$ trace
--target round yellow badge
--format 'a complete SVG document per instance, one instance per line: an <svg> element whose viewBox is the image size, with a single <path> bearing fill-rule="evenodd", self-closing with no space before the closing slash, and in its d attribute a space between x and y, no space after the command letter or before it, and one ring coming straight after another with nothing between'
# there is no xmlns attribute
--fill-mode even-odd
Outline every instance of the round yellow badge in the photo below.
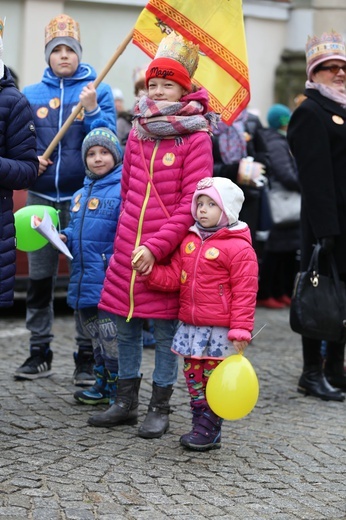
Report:
<svg viewBox="0 0 346 520"><path fill-rule="evenodd" d="M100 201L96 198L93 198L88 201L88 209L93 210L97 209L98 206Z"/></svg>
<svg viewBox="0 0 346 520"><path fill-rule="evenodd" d="M47 117L48 113L48 108L46 107L40 107L37 111L36 113L37 117L42 119Z"/></svg>
<svg viewBox="0 0 346 520"><path fill-rule="evenodd" d="M186 244L185 248L185 252L188 254L192 253L196 248L195 244L193 243L195 242L188 242L190 243Z"/></svg>
<svg viewBox="0 0 346 520"><path fill-rule="evenodd" d="M185 283L187 279L187 275L186 271L182 270L181 275L180 281L183 285Z"/></svg>
<svg viewBox="0 0 346 520"><path fill-rule="evenodd" d="M77 203L73 206L72 211L73 212L77 212L79 211L81 206L80 207L80 203Z"/></svg>
<svg viewBox="0 0 346 520"><path fill-rule="evenodd" d="M174 153L166 153L164 156L162 161L164 165L169 166L170 166L174 163L175 159L175 157Z"/></svg>
<svg viewBox="0 0 346 520"><path fill-rule="evenodd" d="M217 258L219 256L220 252L217 248L213 247L213 248L208 249L205 254L205 258L208 259L213 260Z"/></svg>
<svg viewBox="0 0 346 520"><path fill-rule="evenodd" d="M342 125L344 124L344 120L341 116L335 115L333 115L332 118L333 122L338 125Z"/></svg>
<svg viewBox="0 0 346 520"><path fill-rule="evenodd" d="M54 109L59 108L60 104L60 99L56 97L52 99L49 102L49 104L50 108Z"/></svg>

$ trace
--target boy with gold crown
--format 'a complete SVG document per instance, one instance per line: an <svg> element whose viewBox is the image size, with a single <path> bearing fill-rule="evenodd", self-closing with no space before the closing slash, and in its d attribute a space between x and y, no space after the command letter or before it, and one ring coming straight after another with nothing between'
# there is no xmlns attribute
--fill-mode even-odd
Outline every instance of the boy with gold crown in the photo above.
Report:
<svg viewBox="0 0 346 520"><path fill-rule="evenodd" d="M4 23L0 18L0 150L0 256L1 260L0 277L0 308L13 306L15 274L16 249L15 240L15 232L13 210L13 190L26 189L37 178L38 164L36 152L36 134L33 119L33 115L25 96L19 92L8 68L3 64L3 39Z"/></svg>
<svg viewBox="0 0 346 520"><path fill-rule="evenodd" d="M143 274L150 273L155 262L159 264L166 264L194 221L190 212L192 197L198 181L205 177L212 177L213 165L208 108L208 95L206 90L193 85L192 78L198 64L198 47L173 32L160 43L155 59L149 65L146 71L146 92L140 97L136 106L134 122L125 150L122 181L122 212L117 230L113 254L108 268L99 306L100 334L104 336L104 343L111 353L115 339L108 334L111 324L117 328L118 359L119 365L118 391L116 401L107 411L89 418L88 424L101 427L110 427L122 424L136 424L138 419L138 397L141 380L141 365L143 342L143 320L153 318L156 343L151 399L146 417L139 429L139 436L146 438L159 438L168 430L170 407L169 403L177 377L178 358L171 350L172 341L178 324L178 292L161 295L146 287Z"/></svg>
<svg viewBox="0 0 346 520"><path fill-rule="evenodd" d="M88 134L93 121L100 118L106 121L110 128L115 130L116 118L111 87L101 82L96 91L92 84L96 77L96 71L89 65L81 62L82 53L79 24L66 14L61 14L50 21L45 30L45 57L49 67L45 69L41 82L27 87L23 90L33 109L38 141L39 171L38 179L28 192L27 205L50 205L60 211L60 225L64 228L68 224L70 201L75 191L82 187L85 174L85 170L80 151L84 137ZM28 253L29 271L29 282L27 296L26 326L31 331L30 344L30 357L15 372L15 378L34 380L38 378L50 376L53 354L51 347L53 315L53 300L54 284L57 271L59 255L58 251L49 244L40 250ZM92 346L90 340L85 337L76 317L78 351L74 356L76 365L73 382L78 386L89 385L94 381ZM83 108L70 127L48 160L43 158L43 153L80 100Z"/></svg>

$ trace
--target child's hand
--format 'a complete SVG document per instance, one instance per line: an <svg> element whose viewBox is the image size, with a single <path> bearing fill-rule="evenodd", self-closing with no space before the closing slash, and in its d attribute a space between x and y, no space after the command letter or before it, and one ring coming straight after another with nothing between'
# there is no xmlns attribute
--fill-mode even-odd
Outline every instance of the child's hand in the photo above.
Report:
<svg viewBox="0 0 346 520"><path fill-rule="evenodd" d="M79 97L81 103L84 108L87 112L90 112L96 109L98 105L97 102L97 95L96 90L94 87L93 82L90 82L90 83L83 87L82 91Z"/></svg>
<svg viewBox="0 0 346 520"><path fill-rule="evenodd" d="M49 165L53 164L53 162L49 159L44 159L43 156L38 156L39 164L38 176L42 175L46 170Z"/></svg>
<svg viewBox="0 0 346 520"><path fill-rule="evenodd" d="M155 257L151 252L146 246L140 246L133 250L131 257L132 263L132 268L140 274L145 276L150 274L155 261Z"/></svg>
<svg viewBox="0 0 346 520"><path fill-rule="evenodd" d="M234 347L237 352L238 353L242 353L248 345L248 342L246 341L239 341L233 340L232 342Z"/></svg>
<svg viewBox="0 0 346 520"><path fill-rule="evenodd" d="M59 236L60 239L65 243L67 243L67 239L66 235L60 233Z"/></svg>

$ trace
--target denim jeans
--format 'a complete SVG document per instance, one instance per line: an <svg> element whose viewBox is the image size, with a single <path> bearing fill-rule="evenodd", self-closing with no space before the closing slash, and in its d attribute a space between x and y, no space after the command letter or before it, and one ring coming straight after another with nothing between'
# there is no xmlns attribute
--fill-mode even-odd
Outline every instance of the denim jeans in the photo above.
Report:
<svg viewBox="0 0 346 520"><path fill-rule="evenodd" d="M99 319L101 339L104 348L107 354L107 349L112 348L110 335L106 333L106 328L101 326L103 321L109 319L114 323L117 331L118 363L119 363L119 379L131 379L140 377L143 347L143 329L144 319L140 318L132 318L128 323L125 318L105 311L99 310ZM178 325L178 320L173 320L153 319L154 325L154 333L156 341L155 352L155 365L152 378L158 387L166 387L177 382L178 368L178 356L171 351L172 341ZM106 334L108 337L101 337Z"/></svg>

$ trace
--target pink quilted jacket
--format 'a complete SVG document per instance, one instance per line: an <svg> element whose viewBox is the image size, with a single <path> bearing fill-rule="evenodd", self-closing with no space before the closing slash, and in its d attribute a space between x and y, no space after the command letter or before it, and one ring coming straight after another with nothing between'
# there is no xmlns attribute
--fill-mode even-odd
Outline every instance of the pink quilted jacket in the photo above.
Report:
<svg viewBox="0 0 346 520"><path fill-rule="evenodd" d="M178 317L178 292L163 295L146 287L144 279L131 268L131 254L135 247L143 244L150 249L159 265L168 263L172 254L182 241L193 222L191 214L191 201L198 181L204 177L211 177L213 170L212 148L211 139L208 133L202 131L182 137L178 143L173 139L143 141L143 150L146 164L158 193L170 216L166 216L156 197L144 168L138 140L132 129L126 147L122 178L122 195L123 203L114 245L114 252L107 271L99 306L103 310L129 318L134 317L172 319Z"/></svg>
<svg viewBox="0 0 346 520"><path fill-rule="evenodd" d="M147 285L152 289L163 291L175 291L180 289L180 302L179 319L186 323L199 326L221 326L228 327L230 331L228 335L230 340L250 340L254 325L254 321L258 283L258 264L256 254L251 244L251 238L248 226L241 221L235 228L223 228L202 242L196 227L191 228L196 232L191 232L184 240L179 250L174 255L170 266L154 266L152 273L147 278Z"/></svg>

